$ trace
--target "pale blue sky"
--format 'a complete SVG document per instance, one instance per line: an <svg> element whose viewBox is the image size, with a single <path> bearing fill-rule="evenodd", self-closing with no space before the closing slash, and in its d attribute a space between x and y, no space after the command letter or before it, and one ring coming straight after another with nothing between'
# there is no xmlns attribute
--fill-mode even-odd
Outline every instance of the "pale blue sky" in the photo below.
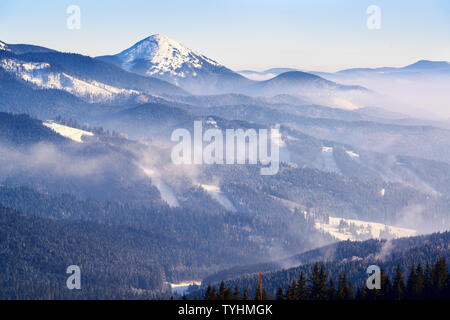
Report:
<svg viewBox="0 0 450 320"><path fill-rule="evenodd" d="M261 70L272 67L293 67L309 70L331 71L352 67L400 66L422 59L450 61L450 0L387 0L383 1L349 0L271 0L191 0L187 1L175 0L156 1L132 0L119 1L103 0L78 1L52 0L0 0L0 40L10 43L32 43L60 50L80 53L93 56L117 53L151 34L161 33L234 69L252 69ZM81 8L81 30L66 29L66 8L73 3ZM373 4L381 7L381 30L370 30L366 27L367 7Z"/></svg>

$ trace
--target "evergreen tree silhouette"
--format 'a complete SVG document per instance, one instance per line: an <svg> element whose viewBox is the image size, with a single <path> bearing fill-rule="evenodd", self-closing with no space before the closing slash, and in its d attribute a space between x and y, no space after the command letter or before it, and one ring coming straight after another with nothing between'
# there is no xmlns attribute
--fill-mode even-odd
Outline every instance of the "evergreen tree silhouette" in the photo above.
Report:
<svg viewBox="0 0 450 320"><path fill-rule="evenodd" d="M236 284L234 291L234 299L236 300L240 300L240 294L238 286Z"/></svg>
<svg viewBox="0 0 450 320"><path fill-rule="evenodd" d="M381 288L376 292L378 301L379 300L384 300L391 299L392 297L392 285L389 276L385 274L384 269L381 269L380 274L380 284Z"/></svg>
<svg viewBox="0 0 450 320"><path fill-rule="evenodd" d="M204 298L206 300L211 300L212 290L211 285L208 285Z"/></svg>
<svg viewBox="0 0 450 320"><path fill-rule="evenodd" d="M217 288L213 287L211 295L211 299L209 300L216 300L218 299L216 291L216 289Z"/></svg>
<svg viewBox="0 0 450 320"><path fill-rule="evenodd" d="M405 291L405 286L403 278L400 267L400 265L397 265L396 270L396 274L393 281L393 299L396 300L400 300L404 297Z"/></svg>
<svg viewBox="0 0 450 320"><path fill-rule="evenodd" d="M284 295L283 288L280 286L277 292L276 299L277 300L284 300Z"/></svg>
<svg viewBox="0 0 450 320"><path fill-rule="evenodd" d="M302 271L299 278L296 289L297 289L297 296L298 300L305 300L308 298L308 294L307 279Z"/></svg>
<svg viewBox="0 0 450 320"><path fill-rule="evenodd" d="M335 300L337 297L337 292L332 278L330 278L328 286L328 292L327 296L328 300Z"/></svg>
<svg viewBox="0 0 450 320"><path fill-rule="evenodd" d="M411 267L410 275L409 273L406 289L406 298L409 299L416 299L418 294L417 289L418 281L418 277L416 271L414 263Z"/></svg>
<svg viewBox="0 0 450 320"><path fill-rule="evenodd" d="M316 263L311 277L310 280L311 285L310 286L310 299L313 300L325 300L327 299L328 289L326 285L326 280L327 276L325 274L324 267L323 263L320 268L319 270L319 265L320 264Z"/></svg>
<svg viewBox="0 0 450 320"><path fill-rule="evenodd" d="M347 284L346 275L344 272L344 275L339 274L338 280L338 284L337 297L339 300L343 300L347 299L347 295L348 291Z"/></svg>
<svg viewBox="0 0 450 320"><path fill-rule="evenodd" d="M354 299L354 289L353 285L351 281L348 282L347 295L347 299L352 300Z"/></svg>
<svg viewBox="0 0 450 320"><path fill-rule="evenodd" d="M265 288L263 288L262 291L262 300L266 301L270 300L270 299Z"/></svg>
<svg viewBox="0 0 450 320"><path fill-rule="evenodd" d="M444 258L440 258L435 264L433 268L432 274L433 276L433 298L435 298L439 299L443 298L444 290L446 289L448 273L446 264L446 260Z"/></svg>
<svg viewBox="0 0 450 320"><path fill-rule="evenodd" d="M220 299L218 300L225 300L225 293L226 289L225 288L225 284L223 280L220 285L218 298Z"/></svg>
<svg viewBox="0 0 450 320"><path fill-rule="evenodd" d="M423 298L425 289L425 276L424 271L420 263L419 263L416 270L417 281L416 288L416 293L415 291L416 298Z"/></svg>

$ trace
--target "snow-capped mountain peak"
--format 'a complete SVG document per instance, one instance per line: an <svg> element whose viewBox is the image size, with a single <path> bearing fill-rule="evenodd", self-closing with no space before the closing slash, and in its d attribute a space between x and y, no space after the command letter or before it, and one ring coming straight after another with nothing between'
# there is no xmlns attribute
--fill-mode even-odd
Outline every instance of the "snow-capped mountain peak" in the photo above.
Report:
<svg viewBox="0 0 450 320"><path fill-rule="evenodd" d="M221 66L217 62L202 55L188 48L164 35L159 34L155 34L140 41L131 47L121 52L117 56L122 62L123 68L130 70L137 67L143 61L148 62L146 72L147 75L163 74L178 75L176 76L186 77L188 72L186 68L191 70L191 75L195 76L195 69L200 69L204 64L208 64L216 66Z"/></svg>
<svg viewBox="0 0 450 320"><path fill-rule="evenodd" d="M156 34L148 37L138 42L129 48L115 55L98 57L96 58L108 63L112 63L130 72L145 76L158 78L181 87L185 90L195 94L210 94L234 92L247 85L252 82L244 77L213 60L175 41L164 35Z"/></svg>

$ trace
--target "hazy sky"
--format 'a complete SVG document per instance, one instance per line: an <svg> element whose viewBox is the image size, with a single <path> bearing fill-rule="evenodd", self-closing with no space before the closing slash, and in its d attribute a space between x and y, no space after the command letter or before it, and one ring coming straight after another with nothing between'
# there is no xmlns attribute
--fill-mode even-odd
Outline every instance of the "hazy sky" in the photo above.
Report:
<svg viewBox="0 0 450 320"><path fill-rule="evenodd" d="M161 33L233 69L250 69L261 70L272 67L294 67L306 70L332 71L352 67L401 66L423 59L450 61L450 0L387 0L383 1L347 0L274 0L270 1L262 0L183 0L148 1L140 0L91 0L87 1L43 0L0 0L0 40L10 43L32 43L60 50L80 53L92 56L117 53L152 34ZM67 14L65 9L72 4L78 5L81 10L81 30L71 30L66 27ZM365 10L371 5L377 5L381 10L381 30L367 29L366 22L369 16Z"/></svg>

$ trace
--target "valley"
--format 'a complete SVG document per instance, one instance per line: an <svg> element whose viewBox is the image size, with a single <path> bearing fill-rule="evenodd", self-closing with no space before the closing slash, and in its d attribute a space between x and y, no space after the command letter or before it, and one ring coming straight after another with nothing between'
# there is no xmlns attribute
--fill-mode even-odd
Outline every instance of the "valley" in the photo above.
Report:
<svg viewBox="0 0 450 320"><path fill-rule="evenodd" d="M362 288L365 268L372 263L380 263L391 276L396 263L410 269L412 262L431 263L448 255L448 231L450 227L450 127L447 121L403 114L369 84L381 77L417 78L417 73L446 80L448 65L431 61L393 70L351 70L334 73L306 72L291 68L276 68L261 72L246 70L238 72L161 34L153 34L115 54L93 57L30 45L15 45L0 41L0 277L0 299L23 299L29 296L42 299L179 299L184 295L194 298L203 297L208 283L218 287L222 279L229 288L235 285L255 292L258 272L264 272L264 289L274 298L278 286L287 287L302 271L310 272L317 261L325 262L330 279L345 271L357 289ZM64 267L74 264L81 266L86 291L67 291L64 286Z"/></svg>

